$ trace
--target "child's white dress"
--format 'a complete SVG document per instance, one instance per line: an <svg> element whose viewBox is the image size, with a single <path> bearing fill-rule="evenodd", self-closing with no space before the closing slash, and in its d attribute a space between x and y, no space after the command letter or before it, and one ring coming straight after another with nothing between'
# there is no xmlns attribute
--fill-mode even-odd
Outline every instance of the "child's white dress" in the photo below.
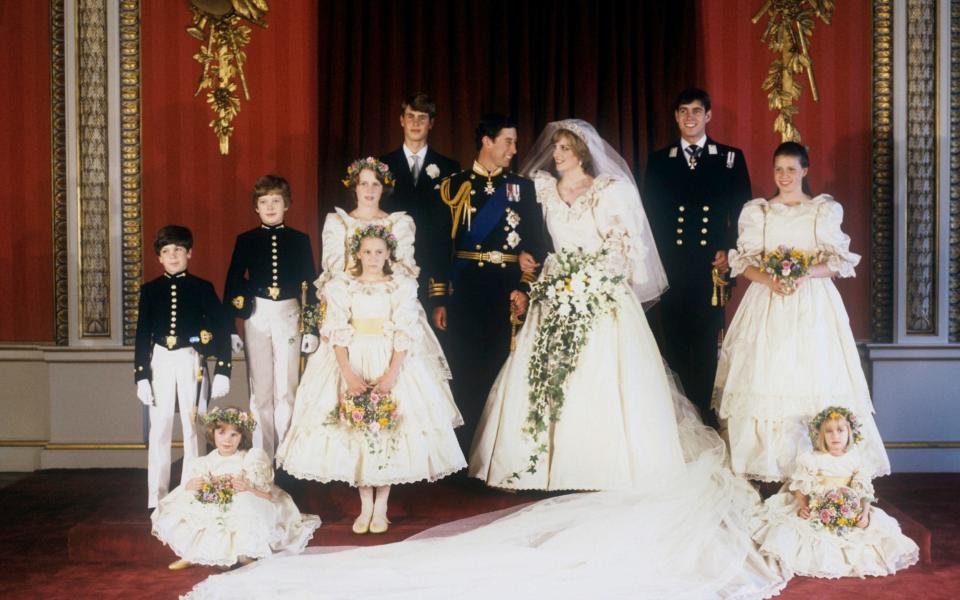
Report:
<svg viewBox="0 0 960 600"><path fill-rule="evenodd" d="M182 479L184 483L195 477L227 475L241 475L260 491L269 491L271 499L261 498L251 492L236 493L225 511L215 505L202 503L196 499L196 493L180 485L161 500L151 516L153 535L169 546L181 558L195 564L218 566L229 566L238 562L239 557L262 558L278 552L296 554L302 552L322 522L316 515L301 514L290 496L273 483L273 470L269 459L263 449L240 450L229 456L223 456L216 450L192 462Z"/></svg>
<svg viewBox="0 0 960 600"><path fill-rule="evenodd" d="M763 284L750 282L724 339L715 381L713 403L728 438L733 471L748 478L769 481L784 481L794 470L798 451L812 450L807 433L808 420L830 405L849 408L863 425L863 467L871 477L890 474L890 465L873 417L873 407L860 359L841 296L830 278L807 279L791 296L776 296ZM850 239L842 230L843 207L827 195L820 195L792 207L758 198L746 203L740 215L737 248L730 251L731 276L738 276L749 266L757 266L764 254L782 245L818 256L839 277L853 277L860 257L849 250Z"/></svg>
<svg viewBox="0 0 960 600"><path fill-rule="evenodd" d="M862 456L858 448L851 448L846 454L836 457L826 452L805 452L798 457L796 470L780 493L768 498L753 523L754 529L753 537L762 553L777 559L786 573L825 578L879 576L892 574L918 562L918 545L902 533L896 520L874 505L870 507L869 523L866 528L852 528L842 536L825 529L816 529L812 523L820 517L813 513L808 521L797 516L799 505L792 492L798 491L806 495L821 494L839 487L848 487L862 496L874 496L870 475L862 470Z"/></svg>
<svg viewBox="0 0 960 600"><path fill-rule="evenodd" d="M298 390L291 427L277 453L277 463L295 477L325 482L335 480L351 484L376 486L425 480L433 481L464 468L466 464L453 429L463 423L447 382L412 349L416 347L423 332L419 322L415 280L397 274L382 282L366 283L346 274L337 274L326 283L323 293L327 303L327 311L320 334L327 339L309 359ZM371 383L386 372L394 351L408 351L391 394L397 401L399 416L395 430L383 433L375 448L383 451L372 451L367 437L360 431L352 430L332 417L346 388L334 352L334 346L347 347L351 367L365 380Z"/></svg>

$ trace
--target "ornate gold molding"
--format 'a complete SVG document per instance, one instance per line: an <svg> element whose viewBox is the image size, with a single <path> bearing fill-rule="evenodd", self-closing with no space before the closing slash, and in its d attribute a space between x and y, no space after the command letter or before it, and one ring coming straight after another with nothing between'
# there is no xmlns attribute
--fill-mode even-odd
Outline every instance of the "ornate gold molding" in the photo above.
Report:
<svg viewBox="0 0 960 600"><path fill-rule="evenodd" d="M143 276L141 175L142 171L141 154L140 47L140 0L121 0L119 7L120 90L121 216L121 260L123 327L123 344L133 345L135 339L139 291Z"/></svg>
<svg viewBox="0 0 960 600"><path fill-rule="evenodd" d="M106 0L77 0L77 40L78 198L79 268L78 273L80 324L79 337L84 338L98 338L111 336L110 305L109 180L107 74L107 19Z"/></svg>
<svg viewBox="0 0 960 600"><path fill-rule="evenodd" d="M937 0L907 0L907 21L906 124L906 313L906 334L928 335L937 333L937 248L938 238L937 199Z"/></svg>
<svg viewBox="0 0 960 600"><path fill-rule="evenodd" d="M765 0L764 4L751 20L755 24L767 13L768 20L760 40L766 42L771 50L779 54L779 58L773 60L768 70L768 74L761 87L768 92L768 104L770 109L780 112L774 122L773 130L781 134L781 141L801 142L801 137L793 122L793 117L799 110L797 103L802 91L802 85L796 78L805 71L814 101L820 100L813 71L813 62L808 45L817 17L829 26L835 7L835 0Z"/></svg>
<svg viewBox="0 0 960 600"><path fill-rule="evenodd" d="M249 42L251 29L241 22L246 20L261 27L268 27L263 17L269 10L267 0L190 0L190 6L193 16L192 24L186 28L187 33L204 43L193 58L202 65L202 72L194 96L207 89L206 100L216 117L210 124L218 138L220 154L229 154L229 142L234 130L232 123L240 110L240 100L236 92L238 79L242 87L244 98L249 102L250 96L243 67L247 55L243 49Z"/></svg>
<svg viewBox="0 0 960 600"><path fill-rule="evenodd" d="M950 67L951 77L950 94L951 98L950 131L951 142L950 151L950 235L949 279L949 341L960 342L960 2L953 0L951 4L951 34Z"/></svg>
<svg viewBox="0 0 960 600"><path fill-rule="evenodd" d="M872 154L873 158L872 205L871 285L871 329L873 342L893 342L894 250L893 167L893 90L892 86L893 64L893 29L892 0L873 0L873 13Z"/></svg>
<svg viewBox="0 0 960 600"><path fill-rule="evenodd" d="M68 239L67 231L66 146L65 54L65 40L64 25L65 21L64 0L49 0L50 51L50 115L51 137L51 201L53 256L54 313L54 342L59 345L69 344Z"/></svg>

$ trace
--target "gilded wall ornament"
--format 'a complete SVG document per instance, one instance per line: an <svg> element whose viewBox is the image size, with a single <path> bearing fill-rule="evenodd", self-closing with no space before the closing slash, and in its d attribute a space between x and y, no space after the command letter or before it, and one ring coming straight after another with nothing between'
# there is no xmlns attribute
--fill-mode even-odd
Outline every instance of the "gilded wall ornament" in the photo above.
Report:
<svg viewBox="0 0 960 600"><path fill-rule="evenodd" d="M220 153L225 155L229 153L229 140L234 130L232 122L240 110L240 100L236 92L238 79L243 91L244 98L249 102L250 96L243 68L246 57L243 47L249 44L251 29L242 23L245 20L264 28L268 25L263 18L269 9L267 0L190 0L190 7L193 13L193 21L185 30L192 36L205 43L194 57L203 67L195 96L207 89L207 102L217 117L209 123L218 138Z"/></svg>
<svg viewBox="0 0 960 600"><path fill-rule="evenodd" d="M835 6L835 0L767 0L751 20L755 24L767 14L768 20L761 38L780 57L771 62L767 76L761 87L768 92L768 106L779 113L774 122L774 131L781 133L781 141L800 141L800 135L793 123L793 118L799 109L796 103L802 93L802 85L796 76L806 71L813 99L818 102L819 98L813 71L813 62L809 52L809 43L816 17L830 25Z"/></svg>

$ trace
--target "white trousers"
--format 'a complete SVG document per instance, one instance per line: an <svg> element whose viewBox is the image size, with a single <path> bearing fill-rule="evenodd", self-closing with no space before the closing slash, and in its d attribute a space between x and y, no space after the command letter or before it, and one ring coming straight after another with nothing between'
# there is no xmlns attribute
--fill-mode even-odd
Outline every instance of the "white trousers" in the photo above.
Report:
<svg viewBox="0 0 960 600"><path fill-rule="evenodd" d="M153 508L169 492L171 457L171 444L175 409L178 402L183 435L183 465L182 474L188 472L190 464L198 455L198 441L194 410L197 400L197 382L198 354L193 348L183 348L171 351L161 345L154 345L151 365L153 376L151 381L154 395L154 405L149 408L150 422L148 454L148 507Z"/></svg>
<svg viewBox="0 0 960 600"><path fill-rule="evenodd" d="M299 332L300 305L296 299L274 301L256 298L251 316L244 323L244 332L250 395L250 408L258 424L253 434L253 446L264 450L272 459L289 426L298 383L301 336Z"/></svg>

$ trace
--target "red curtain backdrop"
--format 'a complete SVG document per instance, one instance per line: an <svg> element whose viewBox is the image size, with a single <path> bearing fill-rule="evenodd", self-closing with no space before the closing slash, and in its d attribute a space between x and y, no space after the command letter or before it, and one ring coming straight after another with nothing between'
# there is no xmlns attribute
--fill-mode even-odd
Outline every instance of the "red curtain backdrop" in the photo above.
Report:
<svg viewBox="0 0 960 600"><path fill-rule="evenodd" d="M242 100L228 156L220 156L217 139L208 124L213 118L203 94L193 97L201 68L192 57L202 44L184 31L192 20L186 2L141 2L143 217L145 276L148 280L163 273L151 246L158 228L172 222L192 228L196 242L189 270L212 281L221 292L236 235L259 224L250 197L254 181L263 174L274 173L286 177L292 186L293 205L287 214L287 223L311 234L317 248L317 152L323 138L319 135L317 103L318 96L317 61L322 59L316 24L320 8L314 0L272 2L266 30L253 25L244 68L252 100Z"/></svg>
<svg viewBox="0 0 960 600"><path fill-rule="evenodd" d="M810 47L820 99L814 103L806 77L801 78L804 88L795 122L811 157L809 180L813 193L829 193L845 207L844 229L852 238L851 250L863 256L855 278L836 281L847 308L856 339L869 338L871 171L872 8L869 0L847 0L837 3L832 25L817 20ZM776 114L768 108L766 94L760 87L775 56L760 39L766 19L752 25L751 18L763 2L742 0L736 1L697 0L698 37L703 43L698 61L699 80L712 96L713 118L707 130L715 138L743 149L747 157L755 196L770 197L776 193L772 172L772 154L781 139L771 128ZM739 285L737 298L747 286ZM734 314L732 305L727 316Z"/></svg>
<svg viewBox="0 0 960 600"><path fill-rule="evenodd" d="M338 201L348 201L337 184L347 163L355 157L380 154L400 146L399 105L405 96L419 89L433 95L439 109L430 144L468 166L476 154L473 133L482 112L512 113L519 121L518 165L546 122L574 116L593 122L600 133L638 169L654 137L663 137L669 124L663 117L670 99L693 77L694 44L677 44L678 39L694 39L695 23L692 0L676 2L595 1L543 2L496 0L481 2L359 0L355 2L328 2L318 17L322 52L318 63L320 88L319 121L321 141L319 175L323 211Z"/></svg>
<svg viewBox="0 0 960 600"><path fill-rule="evenodd" d="M0 111L0 165L6 182L0 194L3 217L0 221L0 341L53 343L54 337L53 242L51 220L51 153L49 16L47 2L0 2L0 88L4 95Z"/></svg>

